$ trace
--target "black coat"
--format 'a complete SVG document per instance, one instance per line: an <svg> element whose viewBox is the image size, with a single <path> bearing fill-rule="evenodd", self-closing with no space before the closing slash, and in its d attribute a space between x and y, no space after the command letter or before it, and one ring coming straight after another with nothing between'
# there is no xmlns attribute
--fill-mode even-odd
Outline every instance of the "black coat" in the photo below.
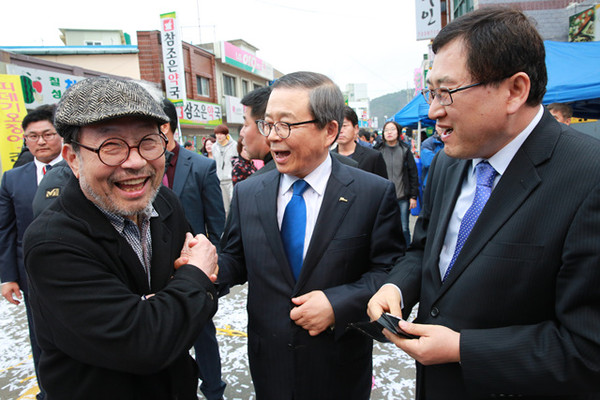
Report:
<svg viewBox="0 0 600 400"><path fill-rule="evenodd" d="M141 263L129 244L113 227L107 219L83 194L76 179L72 177L56 202L51 204L30 226L25 235L25 262L30 284L31 305L39 344L43 351L39 366L41 382L47 393L47 400L72 399L197 399L197 366L188 351L204 324L216 312L216 296L214 286L202 271L186 264L174 272L173 262L179 255L189 226L175 195L163 186L153 204L160 217L151 218L152 247L151 280L150 288ZM156 294L147 300L142 300L141 295Z"/></svg>

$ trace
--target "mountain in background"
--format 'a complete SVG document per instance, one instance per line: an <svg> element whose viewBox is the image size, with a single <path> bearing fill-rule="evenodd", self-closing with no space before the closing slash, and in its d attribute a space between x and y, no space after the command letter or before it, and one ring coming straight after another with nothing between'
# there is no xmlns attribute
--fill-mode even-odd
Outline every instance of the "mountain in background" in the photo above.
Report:
<svg viewBox="0 0 600 400"><path fill-rule="evenodd" d="M378 118L378 129L380 132L387 118L384 117L390 118L400 110L414 98L414 88L412 88L393 93L387 94L370 101L370 114L371 118L376 117Z"/></svg>

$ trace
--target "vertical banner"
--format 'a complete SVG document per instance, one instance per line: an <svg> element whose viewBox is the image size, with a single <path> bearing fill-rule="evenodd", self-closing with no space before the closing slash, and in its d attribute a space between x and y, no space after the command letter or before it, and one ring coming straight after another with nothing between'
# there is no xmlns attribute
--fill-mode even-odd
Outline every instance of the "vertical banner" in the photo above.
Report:
<svg viewBox="0 0 600 400"><path fill-rule="evenodd" d="M416 0L416 18L417 40L421 40L434 39L441 29L441 2L436 0Z"/></svg>
<svg viewBox="0 0 600 400"><path fill-rule="evenodd" d="M23 119L27 112L24 101L20 77L15 75L6 75L0 74L0 164L2 173L6 170L11 169L19 154L23 143L23 131L21 125Z"/></svg>
<svg viewBox="0 0 600 400"><path fill-rule="evenodd" d="M161 32L163 61L165 78L166 94L167 98L173 102L177 106L183 106L183 103L186 98L186 89L182 48L181 33L176 18L176 13L172 12L160 15L161 23Z"/></svg>

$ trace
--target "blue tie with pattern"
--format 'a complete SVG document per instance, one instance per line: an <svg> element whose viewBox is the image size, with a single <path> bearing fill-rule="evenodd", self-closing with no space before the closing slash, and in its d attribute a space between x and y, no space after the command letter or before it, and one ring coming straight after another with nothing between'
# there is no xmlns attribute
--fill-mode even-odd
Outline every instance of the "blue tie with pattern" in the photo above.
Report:
<svg viewBox="0 0 600 400"><path fill-rule="evenodd" d="M472 204L466 212L460 225L456 246L453 256L445 273L442 282L446 279L450 272L465 242L477 220L480 214L491 194L494 180L497 173L495 169L486 161L481 161L475 168L477 182L475 194Z"/></svg>
<svg viewBox="0 0 600 400"><path fill-rule="evenodd" d="M291 199L286 206L281 227L281 236L285 251L295 279L297 280L302 266L304 243L306 227L306 205L302 195L309 186L307 182L303 180L297 180L293 185L293 194Z"/></svg>

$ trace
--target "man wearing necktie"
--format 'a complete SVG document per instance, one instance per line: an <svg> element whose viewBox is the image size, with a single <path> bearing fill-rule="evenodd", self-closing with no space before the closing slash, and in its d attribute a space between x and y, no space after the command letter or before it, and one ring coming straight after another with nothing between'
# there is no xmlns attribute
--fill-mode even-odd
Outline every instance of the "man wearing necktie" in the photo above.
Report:
<svg viewBox="0 0 600 400"><path fill-rule="evenodd" d="M420 339L401 339L384 330L387 337L417 361L417 399L476 399L510 397L545 399L600 399L600 231L600 142L557 122L541 104L547 80L544 44L531 21L517 9L486 7L462 16L446 26L433 41L434 61L423 94L430 105L429 115L446 146L431 164L423 205L408 254L397 263L385 284L369 302L369 315L375 320L384 312L407 317L415 304L420 303L415 323L400 321L400 328Z"/></svg>
<svg viewBox="0 0 600 400"><path fill-rule="evenodd" d="M329 146L335 141L344 117L344 100L339 88L326 76L308 71L285 75L273 84L264 119L257 121L258 129L270 142L270 150L277 168L236 185L219 257L219 283L224 286L248 283L248 348L250 367L257 398L280 400L368 399L372 382L372 341L357 331L347 329L350 322L367 321L366 302L384 280L390 267L403 253L405 249L393 184L383 178L343 164L329 154Z"/></svg>
<svg viewBox="0 0 600 400"><path fill-rule="evenodd" d="M30 312L27 280L23 258L23 251L22 244L24 232L33 219L32 203L38 185L51 166L61 161L62 138L57 134L53 124L54 106L42 106L26 114L22 124L25 140L33 156L34 160L22 166L6 171L3 176L0 188L0 268L2 283L2 296L11 303L18 305L23 298L27 312L34 365L37 374L40 351L33 328L33 320ZM44 399L44 391L40 389L37 399Z"/></svg>

